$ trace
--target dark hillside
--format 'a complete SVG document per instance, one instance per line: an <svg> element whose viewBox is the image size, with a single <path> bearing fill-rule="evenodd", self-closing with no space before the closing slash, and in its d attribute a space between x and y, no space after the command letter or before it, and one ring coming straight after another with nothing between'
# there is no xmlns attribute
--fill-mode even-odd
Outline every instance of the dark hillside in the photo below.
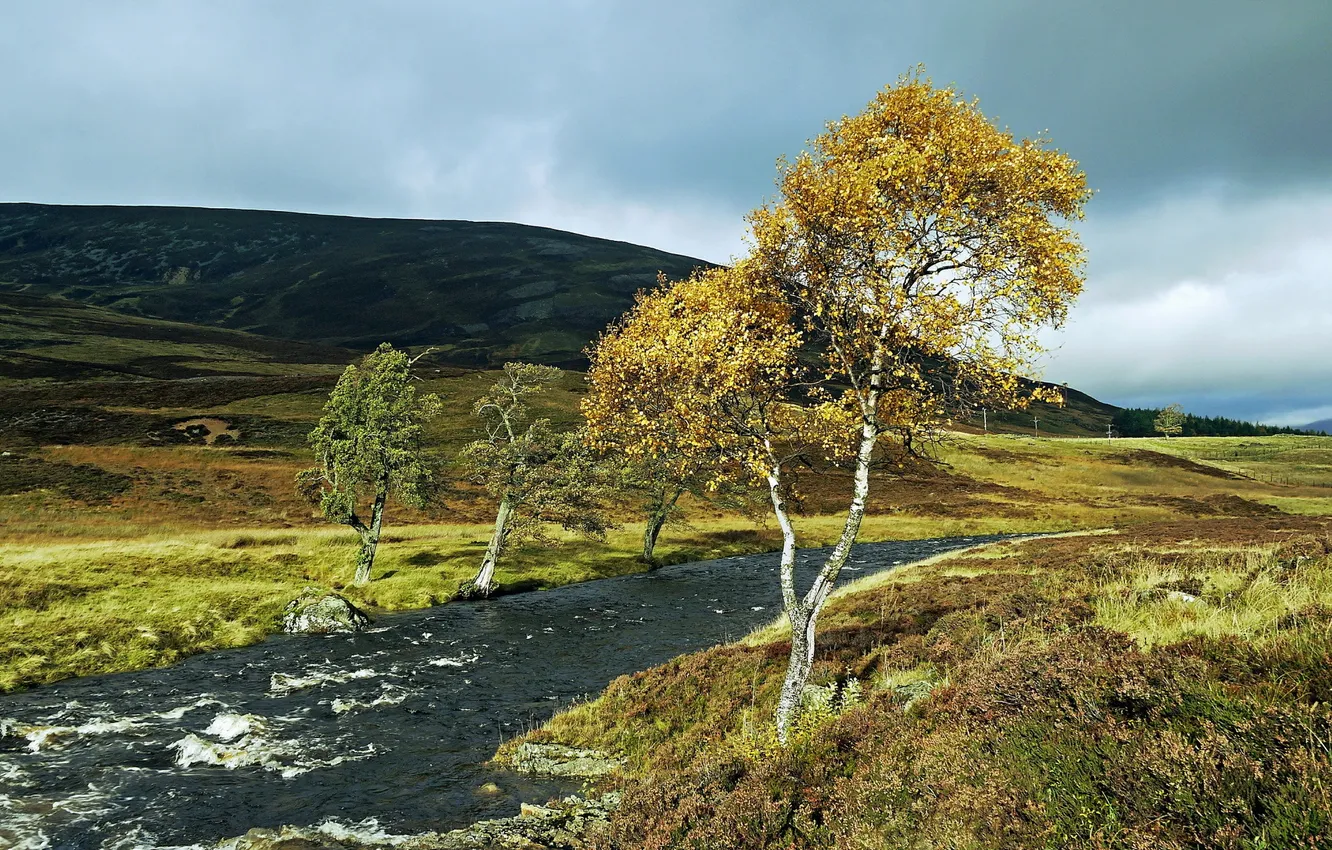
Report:
<svg viewBox="0 0 1332 850"><path fill-rule="evenodd" d="M0 204L0 290L62 297L138 315L248 331L283 339L364 349L387 339L399 345L437 345L448 362L471 365L497 364L511 358L574 365L587 342L630 304L635 291L653 285L658 271L681 278L704 261L639 246L526 225L486 222L371 219L263 211L181 208Z"/></svg>
<svg viewBox="0 0 1332 850"><path fill-rule="evenodd" d="M84 379L168 379L233 376L279 376L335 374L358 355L346 349L268 338L244 332L132 316L108 309L57 298L0 291L0 380L36 379L43 384ZM119 397L124 390L108 386L109 396Z"/></svg>
<svg viewBox="0 0 1332 850"><path fill-rule="evenodd" d="M1033 402L1026 410L1012 411L988 411L984 417L978 414L965 422L966 430L980 432L983 428L993 433L1034 435L1037 428L1035 420L1039 420L1040 435L1065 436L1103 436L1119 408L1065 385L1057 388L1064 394L1065 402L1062 406L1041 402Z"/></svg>

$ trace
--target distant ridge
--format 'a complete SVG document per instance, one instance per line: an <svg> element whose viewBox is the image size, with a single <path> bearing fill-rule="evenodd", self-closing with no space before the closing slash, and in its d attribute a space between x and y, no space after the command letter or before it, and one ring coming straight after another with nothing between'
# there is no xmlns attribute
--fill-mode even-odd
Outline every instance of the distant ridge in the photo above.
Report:
<svg viewBox="0 0 1332 850"><path fill-rule="evenodd" d="M1322 432L1326 434L1332 435L1332 418L1315 421L1302 426L1300 426L1300 430Z"/></svg>
<svg viewBox="0 0 1332 850"><path fill-rule="evenodd" d="M298 342L367 349L386 339L400 345L437 345L442 359L462 365L491 365L517 358L563 365L580 364L583 349L603 327L631 304L635 291L654 286L658 270L678 279L708 262L636 245L521 224L438 220L376 219L266 211L163 207L0 204L0 291L59 297L141 316L246 331Z"/></svg>

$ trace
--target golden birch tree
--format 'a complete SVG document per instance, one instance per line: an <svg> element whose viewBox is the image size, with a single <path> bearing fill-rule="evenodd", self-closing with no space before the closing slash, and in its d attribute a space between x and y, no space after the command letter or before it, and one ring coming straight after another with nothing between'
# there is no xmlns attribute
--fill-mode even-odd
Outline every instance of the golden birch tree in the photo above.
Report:
<svg viewBox="0 0 1332 850"><path fill-rule="evenodd" d="M1008 408L1024 404L1018 378L1041 352L1037 331L1061 325L1082 286L1083 249L1072 226L1091 194L1076 162L1041 139L1021 140L995 125L952 88L936 88L917 71L882 90L860 114L831 123L796 160L780 162L779 198L750 214L750 253L729 269L709 271L646 296L600 340L594 355L587 417L592 435L615 427L638 436L626 451L661 457L679 451L707 461L718 480L739 476L766 485L783 540L779 572L784 610L791 626L790 657L777 711L778 736L786 740L813 666L816 620L837 581L861 526L876 458L910 449L976 404ZM787 505L791 459L814 448L851 469L848 504L841 534L803 593L797 592L795 524ZM651 408L670 397L668 416ZM622 400L616 406L597 401L614 395Z"/></svg>

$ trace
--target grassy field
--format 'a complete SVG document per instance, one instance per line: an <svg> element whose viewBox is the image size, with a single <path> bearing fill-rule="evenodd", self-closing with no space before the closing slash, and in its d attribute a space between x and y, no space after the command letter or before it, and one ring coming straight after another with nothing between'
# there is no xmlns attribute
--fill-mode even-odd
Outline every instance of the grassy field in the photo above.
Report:
<svg viewBox="0 0 1332 850"><path fill-rule="evenodd" d="M776 745L771 720L789 646L781 626L614 681L601 696L556 715L545 727L504 745L498 761L524 740L609 750L628 759L616 784L626 797L597 850L644 847L771 848L1322 848L1332 826L1332 522L1280 515L1147 524L1114 533L1012 542L947 556L859 582L836 596L821 620L812 688L790 747Z"/></svg>
<svg viewBox="0 0 1332 850"><path fill-rule="evenodd" d="M1153 441L1160 450L1205 463L1268 483L1332 490L1332 444L1323 436L1285 436L1277 439L1245 438L1181 438Z"/></svg>
<svg viewBox="0 0 1332 850"><path fill-rule="evenodd" d="M290 441L262 449L236 445L74 445L15 448L0 459L0 688L9 689L71 676L168 663L189 653L253 642L277 629L282 606L306 585L340 588L350 575L355 552L355 535L319 521L294 493L293 475L310 462L305 450ZM1181 456L1182 441L1096 441L960 435L941 450L938 466L923 465L877 482L861 538L869 541L1002 532L1065 531L1232 517L1272 520L1327 515L1332 507L1324 489L1269 484ZM449 600L479 562L494 508L480 493L459 484L450 490L443 504L423 513L392 506L373 580L366 588L344 591L374 611L426 606ZM536 588L643 570L636 558L641 527L630 510L605 542L569 538L559 548L517 547L497 576L508 590ZM666 563L775 549L777 530L698 501L685 506L689 525L666 528L659 553ZM215 407L142 408L154 413L269 416L274 421L311 423L318 415L321 393L303 392L229 400ZM833 474L802 481L801 546L828 545L841 529L837 511L846 483ZM435 378L426 385L455 399L471 398L494 377L483 373ZM436 424L434 436L444 456L471 436L470 420L456 411ZM573 417L581 384L572 376L544 400L544 413L558 419ZM1276 448L1289 438L1264 438Z"/></svg>

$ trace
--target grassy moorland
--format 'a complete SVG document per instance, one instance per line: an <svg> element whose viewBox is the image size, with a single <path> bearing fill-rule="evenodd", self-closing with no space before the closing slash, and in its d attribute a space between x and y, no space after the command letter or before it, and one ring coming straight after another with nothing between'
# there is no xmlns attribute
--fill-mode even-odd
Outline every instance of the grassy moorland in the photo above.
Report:
<svg viewBox="0 0 1332 850"><path fill-rule="evenodd" d="M7 689L67 677L168 663L193 652L254 642L277 629L281 607L306 584L338 588L372 609L393 610L447 602L475 569L486 540L492 507L480 494L460 483L447 492L443 504L423 513L392 507L372 582L362 589L345 588L356 551L354 534L318 521L291 487L295 472L310 462L302 447L285 438L268 448L248 448L244 429L237 443L130 444L21 446L0 458L0 653L0 688ZM1328 513L1327 489L1269 484L1171 454L1179 441L1106 441L958 435L941 452L942 466L920 466L879 482L862 535L867 541L967 534L1130 527L1182 520L1246 517L1275 522ZM497 579L506 590L533 589L646 569L636 558L641 527L629 510L604 542L566 537L558 547L518 546L502 564ZM666 528L659 552L662 561L675 562L777 548L776 529L697 501L686 506L687 525ZM144 408L154 416L212 415L239 422L260 411L277 422L312 423L319 411L321 391L228 401L216 407ZM803 481L802 545L821 545L835 538L840 485L833 475ZM435 425L441 459L471 434L467 413L454 410ZM491 379L483 373L427 381L428 388L467 399ZM572 376L545 400L545 414L572 417L580 384Z"/></svg>
<svg viewBox="0 0 1332 850"><path fill-rule="evenodd" d="M296 495L293 477L312 462L304 441L340 368L354 353L211 328L139 318L51 298L0 294L0 690L67 677L165 664L190 653L257 641L277 628L281 607L307 584L338 588L349 578L356 550L352 534L321 522ZM995 435L958 434L940 450L941 465L915 465L877 483L862 538L876 540L980 533L1139 527L1156 523L1237 517L1276 522L1332 513L1331 441L1308 438L1161 440L1034 439L1012 433ZM446 399L445 413L431 425L430 444L446 486L441 503L421 512L392 505L372 583L346 593L374 610L417 607L449 600L477 563L495 507L448 466L455 451L477 435L469 405L496 377L439 363L425 366L421 388ZM638 526L630 504L606 542L566 539L559 548L517 547L501 566L497 580L510 591L638 571ZM706 503L686 503L687 525L666 528L658 555L668 562L774 549L777 530ZM834 538L847 482L826 474L800 481L802 545L818 545ZM1041 412L1043 427L1072 434L1093 432L1107 406L1072 393L1068 409ZM576 420L583 379L571 371L540 400L535 413L566 425ZM989 425L1020 433L1020 419L1008 424Z"/></svg>
<svg viewBox="0 0 1332 850"><path fill-rule="evenodd" d="M598 698L563 712L524 739L612 750L629 759L619 784L625 802L594 847L801 848L1269 848L1324 847L1332 825L1332 524L1325 519L1273 515L1148 523L1114 533L1005 543L947 556L847 586L822 617L812 691L791 747L777 746L770 723L790 644L778 623L739 642L678 658L660 667L615 680Z"/></svg>

